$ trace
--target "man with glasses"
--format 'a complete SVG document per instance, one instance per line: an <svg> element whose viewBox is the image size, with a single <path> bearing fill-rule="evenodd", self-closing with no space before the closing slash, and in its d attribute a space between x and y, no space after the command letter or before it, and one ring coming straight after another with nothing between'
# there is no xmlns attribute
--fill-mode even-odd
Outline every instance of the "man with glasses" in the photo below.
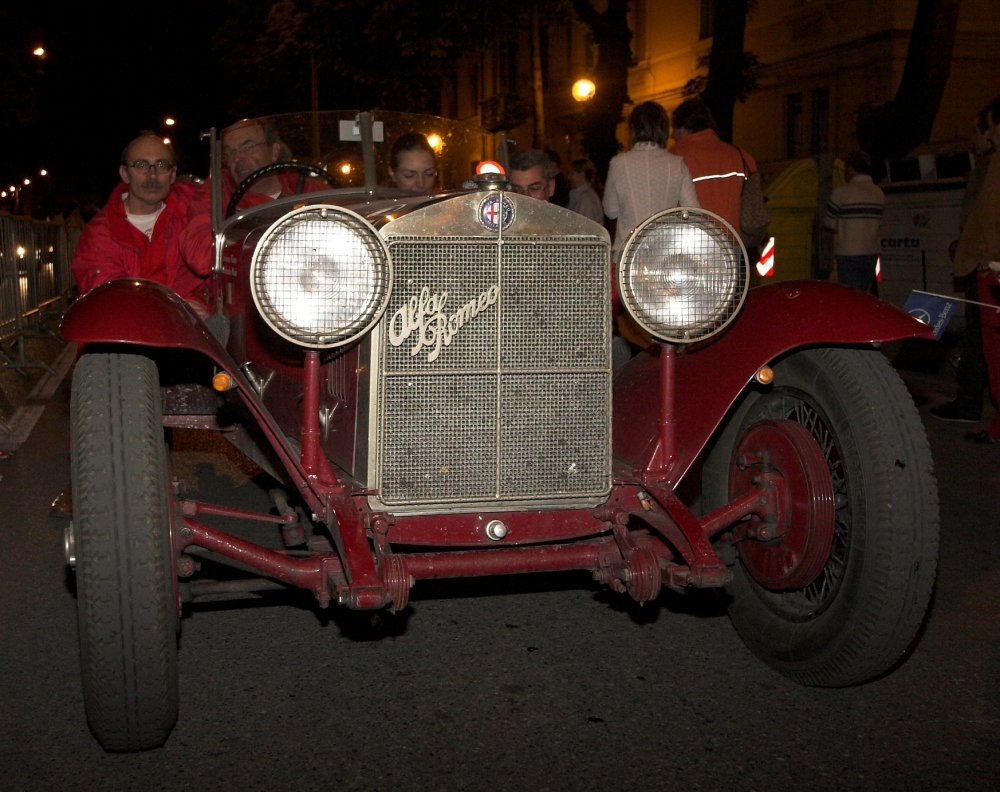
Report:
<svg viewBox="0 0 1000 792"><path fill-rule="evenodd" d="M224 204L226 204L237 186L248 176L260 169L281 159L282 146L273 127L260 121L243 118L223 130L221 136L222 153L227 172L224 176ZM286 173L262 177L252 184L240 203L240 209L272 200L287 192L295 192L286 188L281 179L281 175L293 179L298 178L297 174Z"/></svg>
<svg viewBox="0 0 1000 792"><path fill-rule="evenodd" d="M188 300L200 313L206 309L208 270L199 271L185 263L181 251L181 236L189 218L192 206L204 186L191 182L176 183L176 155L171 145L152 131L143 131L124 148L119 169L120 183L116 186L106 204L85 227L77 244L71 266L80 294L84 294L100 284L119 278L143 278L163 283Z"/></svg>
<svg viewBox="0 0 1000 792"><path fill-rule="evenodd" d="M226 169L223 175L223 206L228 206L229 201L238 186L249 176L267 165L292 159L291 153L280 139L275 129L268 123L254 119L243 119L232 124L221 132L222 157ZM303 180L299 172L285 171L261 177L253 182L239 202L238 209L246 209L284 196L325 189L330 186L320 179L309 177Z"/></svg>
<svg viewBox="0 0 1000 792"><path fill-rule="evenodd" d="M544 151L536 149L525 149L517 151L511 159L509 177L510 189L514 192L548 202L552 197L555 190L555 185L552 161Z"/></svg>
<svg viewBox="0 0 1000 792"><path fill-rule="evenodd" d="M238 187L248 177L268 165L291 160L291 154L273 126L262 120L245 118L237 121L222 130L220 139L223 167L221 178L221 195L223 209L227 208ZM214 259L214 237L210 207L211 178L193 202L182 240L182 252L190 267L210 274ZM269 202L283 196L328 189L329 185L321 179L309 177L303 179L301 172L289 171L267 174L253 181L238 202L237 210L243 210Z"/></svg>

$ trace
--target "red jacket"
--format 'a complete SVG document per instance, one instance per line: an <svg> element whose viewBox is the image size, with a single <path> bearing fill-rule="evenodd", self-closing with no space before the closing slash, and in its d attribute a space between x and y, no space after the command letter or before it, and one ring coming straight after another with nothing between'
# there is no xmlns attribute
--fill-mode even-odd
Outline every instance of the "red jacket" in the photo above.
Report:
<svg viewBox="0 0 1000 792"><path fill-rule="evenodd" d="M191 204L188 222L181 236L181 250L183 259L193 270L209 273L214 263L214 237L212 230L210 204L211 182L209 178ZM307 192L330 189L330 185L320 179L306 177L301 190L297 190L300 174L296 172L285 172L277 174L281 186L281 197ZM247 191L239 202L238 209L245 209L264 204L275 199L271 195ZM228 170L222 172L222 211L226 211L237 186Z"/></svg>
<svg viewBox="0 0 1000 792"><path fill-rule="evenodd" d="M686 135L674 143L671 152L682 157L691 174L701 207L720 216L732 225L738 234L742 232L740 217L743 182L748 175L757 170L756 162L747 152L720 139L714 130L706 129ZM744 161L747 173L744 177Z"/></svg>
<svg viewBox="0 0 1000 792"><path fill-rule="evenodd" d="M281 191L278 197L284 197L296 194L330 189L330 185L320 179L310 177L294 171L287 171L276 174L281 186ZM249 191L244 194L239 203L238 208L245 209L267 203L275 198L270 195ZM228 170L224 170L222 182L222 198L223 212L227 209L231 198L237 186ZM297 189L299 179L303 179L302 189Z"/></svg>
<svg viewBox="0 0 1000 792"><path fill-rule="evenodd" d="M208 270L201 266L186 264L181 249L181 235L188 221L192 203L204 187L186 182L173 184L149 239L127 220L123 196L129 187L123 183L118 184L102 209L85 227L77 244L71 266L80 293L84 294L98 285L119 278L144 278L163 283L185 298L206 299Z"/></svg>

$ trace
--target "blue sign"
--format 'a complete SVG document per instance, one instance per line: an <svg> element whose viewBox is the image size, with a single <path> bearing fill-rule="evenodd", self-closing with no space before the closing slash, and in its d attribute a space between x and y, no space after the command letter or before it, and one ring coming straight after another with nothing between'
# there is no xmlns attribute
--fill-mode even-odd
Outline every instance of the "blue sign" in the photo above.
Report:
<svg viewBox="0 0 1000 792"><path fill-rule="evenodd" d="M910 294L903 306L903 310L933 328L935 340L939 339L946 329L957 307L958 300L940 295L914 290Z"/></svg>

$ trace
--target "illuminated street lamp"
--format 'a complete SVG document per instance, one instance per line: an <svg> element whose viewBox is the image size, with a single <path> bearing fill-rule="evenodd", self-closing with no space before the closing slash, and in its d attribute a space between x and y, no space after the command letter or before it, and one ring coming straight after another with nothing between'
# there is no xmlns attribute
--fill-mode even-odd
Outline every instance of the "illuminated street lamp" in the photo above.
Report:
<svg viewBox="0 0 1000 792"><path fill-rule="evenodd" d="M14 213L17 214L21 211L23 207L22 194L25 188L31 185L31 180L28 178L24 178L21 186L12 184L3 192L2 197L10 197L13 199Z"/></svg>
<svg viewBox="0 0 1000 792"><path fill-rule="evenodd" d="M583 103L590 101L594 96L596 92L596 86L594 82L588 78L580 78L574 82L571 91L574 100L578 102Z"/></svg>
<svg viewBox="0 0 1000 792"><path fill-rule="evenodd" d="M48 54L45 48L41 45L37 45L32 50L32 55L37 59L37 71L40 76L44 75L44 66Z"/></svg>
<svg viewBox="0 0 1000 792"><path fill-rule="evenodd" d="M581 77L574 82L571 89L572 96L580 109L580 131L578 135L579 146L584 152L584 156L588 156L586 149L587 131L589 127L590 119L588 118L587 107L596 94L596 84L587 77Z"/></svg>
<svg viewBox="0 0 1000 792"><path fill-rule="evenodd" d="M166 116L163 121L163 125L169 129L175 127L177 123L176 119L172 116ZM163 143L166 145L172 145L172 140L170 136L164 135L162 138Z"/></svg>

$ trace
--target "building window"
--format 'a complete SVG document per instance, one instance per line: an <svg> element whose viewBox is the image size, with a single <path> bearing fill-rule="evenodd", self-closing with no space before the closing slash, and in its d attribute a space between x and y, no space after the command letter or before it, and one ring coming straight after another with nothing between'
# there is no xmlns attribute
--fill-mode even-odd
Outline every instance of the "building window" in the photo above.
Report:
<svg viewBox="0 0 1000 792"><path fill-rule="evenodd" d="M828 87L821 87L812 90L810 99L811 109L810 140L810 153L817 154L826 152L829 147L830 93Z"/></svg>
<svg viewBox="0 0 1000 792"><path fill-rule="evenodd" d="M785 154L788 158L801 156L804 152L803 129L803 97L801 93L794 93L785 96Z"/></svg>

